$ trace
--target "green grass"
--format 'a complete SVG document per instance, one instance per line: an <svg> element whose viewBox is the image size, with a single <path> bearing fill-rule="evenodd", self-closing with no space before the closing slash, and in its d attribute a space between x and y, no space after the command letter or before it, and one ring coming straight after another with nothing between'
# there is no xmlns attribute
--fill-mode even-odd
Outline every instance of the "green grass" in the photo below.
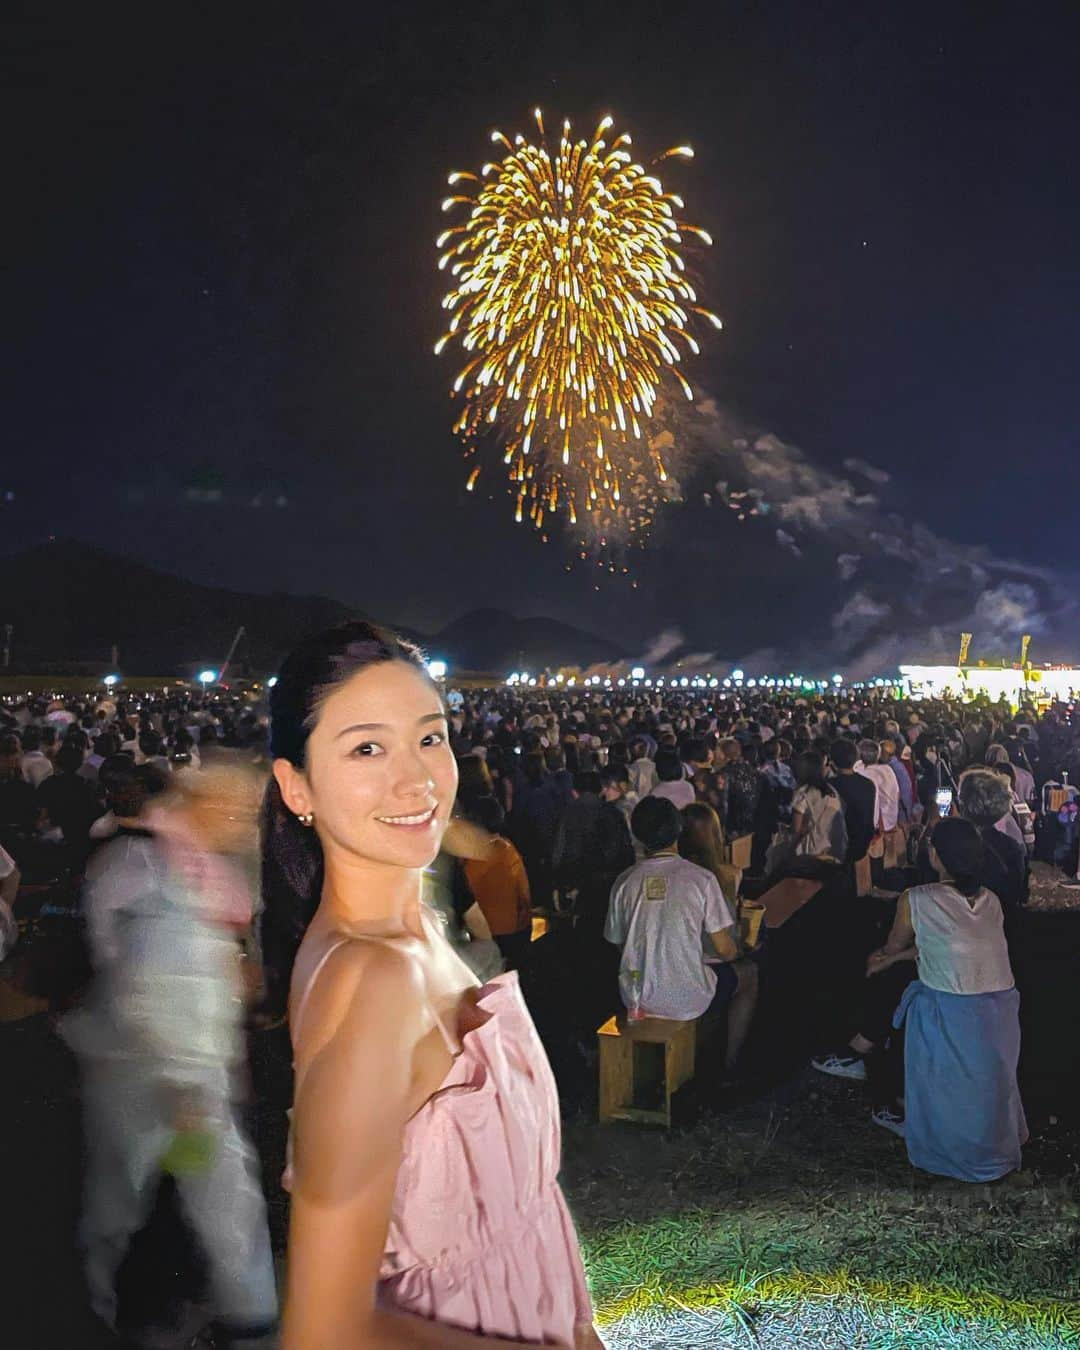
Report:
<svg viewBox="0 0 1080 1350"><path fill-rule="evenodd" d="M996 1187L974 1187L922 1178L908 1167L902 1143L870 1124L862 1094L845 1084L805 1082L783 1107L758 1106L669 1135L626 1127L574 1126L566 1142L567 1190L581 1230L599 1321L617 1346L744 1345L1049 1347L1080 1344L1080 1226L1074 1137L1037 1140L1029 1150L1025 1172ZM676 1339L666 1339L665 1326L678 1324Z"/></svg>

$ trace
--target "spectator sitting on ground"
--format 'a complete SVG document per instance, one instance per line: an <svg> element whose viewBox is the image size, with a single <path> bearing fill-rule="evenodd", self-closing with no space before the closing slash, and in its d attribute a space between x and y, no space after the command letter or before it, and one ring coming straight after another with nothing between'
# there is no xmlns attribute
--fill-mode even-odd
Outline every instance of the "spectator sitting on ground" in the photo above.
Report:
<svg viewBox="0 0 1080 1350"><path fill-rule="evenodd" d="M736 906L742 878L742 869L725 860L725 843L718 813L707 802L693 802L682 809L683 829L678 842L678 849L680 856L703 867L716 877L725 899L734 910Z"/></svg>
<svg viewBox="0 0 1080 1350"><path fill-rule="evenodd" d="M848 842L844 806L839 794L825 776L825 760L819 752L812 749L797 756L794 763L794 773L797 785L792 802L792 828L797 856L828 857L842 863L847 858Z"/></svg>
<svg viewBox="0 0 1080 1350"><path fill-rule="evenodd" d="M631 786L629 769L625 762L611 762L600 771L601 783L601 795L605 801L615 806L623 813L629 831L629 823L632 812L639 800Z"/></svg>
<svg viewBox="0 0 1080 1350"><path fill-rule="evenodd" d="M1006 934L1011 937L1020 908L1027 903L1029 891L1028 861L1024 847L997 828L999 821L1011 810L1011 792L1006 779L988 769L973 768L962 774L956 803L959 814L974 825L982 842L980 883L997 897L1005 914Z"/></svg>
<svg viewBox="0 0 1080 1350"><path fill-rule="evenodd" d="M1003 779L1008 786L1010 803L1009 810L996 824L996 829L1023 847L1025 843L1023 829L1017 814L1017 809L1021 804L1015 788L1015 770L1008 758L1001 758L987 765L988 770Z"/></svg>
<svg viewBox="0 0 1080 1350"><path fill-rule="evenodd" d="M485 760L473 754L469 754L458 758L459 782L457 796L457 804L466 811L481 798L493 797L493 780Z"/></svg>
<svg viewBox="0 0 1080 1350"><path fill-rule="evenodd" d="M89 847L88 832L92 823L103 811L92 785L78 773L84 761L84 750L77 739L69 739L64 742L57 755L53 773L43 780L36 793L37 805L42 815L41 828L43 833L58 830L64 844L71 850L73 861L79 862Z"/></svg>
<svg viewBox="0 0 1080 1350"><path fill-rule="evenodd" d="M628 1007L637 1002L646 1015L679 1020L703 1019L699 1039L707 1042L709 1032L726 1018L728 1033L723 1072L731 1074L750 1026L757 995L757 968L752 961L742 960L734 916L713 874L678 855L676 847L684 821L671 801L651 794L636 807L632 817L633 832L646 849L647 857L620 875L612 890L604 936L621 949L619 984L623 1001ZM719 959L715 966L706 962L704 942L708 941Z"/></svg>
<svg viewBox="0 0 1080 1350"><path fill-rule="evenodd" d="M786 746L790 755L790 745L773 736L763 744L761 751L761 772L771 788L775 804L779 823L789 824L791 819L791 804L796 786L795 780L789 763L784 760L782 752Z"/></svg>
<svg viewBox="0 0 1080 1350"><path fill-rule="evenodd" d="M648 795L657 783L657 771L655 763L650 755L647 742L639 737L631 741L629 770L632 787L639 800Z"/></svg>
<svg viewBox="0 0 1080 1350"><path fill-rule="evenodd" d="M114 733L108 730L101 730L95 739L91 750L78 771L80 775L93 783L97 782L100 769L105 760L120 752L120 740Z"/></svg>
<svg viewBox="0 0 1080 1350"><path fill-rule="evenodd" d="M868 959L869 972L879 963L916 957L919 978L907 987L893 1023L905 1026L905 1120L892 1128L905 1137L910 1162L925 1171L971 1182L994 1181L1021 1166L1021 1147L1029 1136L1016 1080L1020 1045L1019 1003L998 903L979 881L984 869L980 834L971 822L956 818L939 821L931 836L929 858L939 881L910 889L901 898L886 947Z"/></svg>
<svg viewBox="0 0 1080 1350"><path fill-rule="evenodd" d="M720 779L714 767L714 753L707 739L702 736L694 736L687 741L684 754L687 764L687 776L693 787L696 801L706 803L719 813L723 808L723 792Z"/></svg>
<svg viewBox="0 0 1080 1350"><path fill-rule="evenodd" d="M1035 779L1024 750L1024 743L1017 737L1012 737L1007 742L1006 747L1015 775L1015 789L1019 800L1032 807L1036 801L1037 795Z"/></svg>
<svg viewBox="0 0 1080 1350"><path fill-rule="evenodd" d="M35 789L53 772L53 765L43 746L46 729L31 723L21 732L22 752L21 768L23 779ZM55 729L50 729L54 740L55 740Z"/></svg>
<svg viewBox="0 0 1080 1350"><path fill-rule="evenodd" d="M162 772L167 773L171 770L163 739L157 732L151 729L141 731L138 740L138 748L142 763L150 764Z"/></svg>
<svg viewBox="0 0 1080 1350"><path fill-rule="evenodd" d="M602 931L610 889L617 876L634 863L634 852L625 816L619 809L601 798L602 780L599 772L587 771L578 773L575 783L575 796L565 809L557 829L553 853L553 869L556 885L564 897L575 901L579 927L588 927L598 938Z"/></svg>
<svg viewBox="0 0 1080 1350"><path fill-rule="evenodd" d="M650 796L670 800L678 810L696 800L694 787L685 777L681 760L676 750L663 748L658 750L655 764L658 781L651 791Z"/></svg>
<svg viewBox="0 0 1080 1350"><path fill-rule="evenodd" d="M89 839L96 843L121 835L144 832L139 819L148 801L162 791L168 784L168 776L151 766L135 766L129 755L117 753L104 762L99 771L98 782L104 797L105 812L92 822L89 831Z"/></svg>
<svg viewBox="0 0 1080 1350"><path fill-rule="evenodd" d="M735 737L728 737L720 742L718 749L723 757L721 771L726 785L727 815L723 822L727 839L733 840L753 833L755 825L762 784L756 767L747 762L742 741Z"/></svg>

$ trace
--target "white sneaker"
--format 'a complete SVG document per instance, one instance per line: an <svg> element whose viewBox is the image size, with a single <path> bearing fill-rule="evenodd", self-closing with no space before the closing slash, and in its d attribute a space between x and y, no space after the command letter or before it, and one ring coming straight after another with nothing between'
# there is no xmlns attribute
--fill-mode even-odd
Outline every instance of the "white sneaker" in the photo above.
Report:
<svg viewBox="0 0 1080 1350"><path fill-rule="evenodd" d="M902 1138L906 1136L904 1116L889 1108L882 1108L872 1113L873 1122Z"/></svg>
<svg viewBox="0 0 1080 1350"><path fill-rule="evenodd" d="M852 1051L834 1052L811 1060L812 1067L818 1071L829 1075L857 1081L867 1081L867 1072L864 1058Z"/></svg>

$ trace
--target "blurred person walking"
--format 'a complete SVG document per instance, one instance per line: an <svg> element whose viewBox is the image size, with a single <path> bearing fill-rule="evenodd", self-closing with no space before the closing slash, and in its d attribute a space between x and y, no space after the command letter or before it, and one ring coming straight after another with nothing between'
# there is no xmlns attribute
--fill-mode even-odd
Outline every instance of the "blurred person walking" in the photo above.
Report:
<svg viewBox="0 0 1080 1350"><path fill-rule="evenodd" d="M251 924L252 898L236 860L253 842L258 803L254 777L238 767L221 765L201 774L188 774L95 854L88 868L85 901L95 979L85 1005L64 1019L64 1035L81 1060L89 1168L81 1230L91 1305L103 1322L114 1327L118 1314L116 1278L131 1239L148 1217L162 1171L172 1171L185 1215L204 1251L209 1268L214 1315L224 1344L241 1345L266 1334L277 1322L277 1302L265 1208L254 1152L241 1129L233 1103L231 1076L243 1059L240 953L237 938Z"/></svg>

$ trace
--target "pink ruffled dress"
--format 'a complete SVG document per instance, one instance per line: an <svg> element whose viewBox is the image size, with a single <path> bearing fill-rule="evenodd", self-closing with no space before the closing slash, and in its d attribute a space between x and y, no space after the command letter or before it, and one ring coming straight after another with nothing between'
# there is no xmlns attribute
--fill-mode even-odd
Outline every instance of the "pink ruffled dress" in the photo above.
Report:
<svg viewBox="0 0 1080 1350"><path fill-rule="evenodd" d="M454 1035L428 1006L454 1059L444 1083L408 1122L379 1285L381 1304L484 1335L573 1347L578 1330L592 1326L593 1314L575 1229L559 1185L561 1136L556 1083L519 988L515 971L484 984L476 1001L478 1025ZM344 939L328 948L311 975L297 1008L296 1027L318 972Z"/></svg>

